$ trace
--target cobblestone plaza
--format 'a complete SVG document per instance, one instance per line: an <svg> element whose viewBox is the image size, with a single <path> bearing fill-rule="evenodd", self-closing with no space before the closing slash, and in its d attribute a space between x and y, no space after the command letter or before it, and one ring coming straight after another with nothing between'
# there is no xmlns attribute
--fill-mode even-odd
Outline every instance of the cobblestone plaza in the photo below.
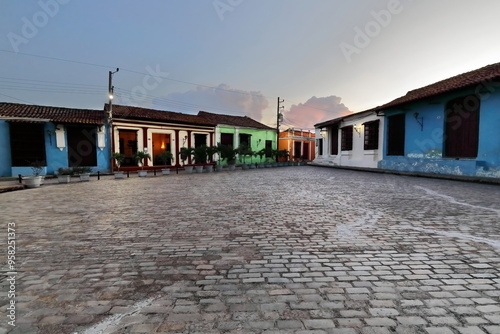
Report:
<svg viewBox="0 0 500 334"><path fill-rule="evenodd" d="M16 233L15 282L15 328L8 324L9 276L2 276L0 333L79 333L155 333L378 334L392 333L465 334L500 334L500 186L304 166L200 174L185 174L116 180L109 178L83 183L62 184L0 194L2 219L3 269L7 259L7 225L12 222Z"/></svg>

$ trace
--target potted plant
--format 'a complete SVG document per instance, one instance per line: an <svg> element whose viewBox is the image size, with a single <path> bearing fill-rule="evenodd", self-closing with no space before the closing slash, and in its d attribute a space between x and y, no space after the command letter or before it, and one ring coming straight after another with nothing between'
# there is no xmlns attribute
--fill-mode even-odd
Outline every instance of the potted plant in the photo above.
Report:
<svg viewBox="0 0 500 334"><path fill-rule="evenodd" d="M123 171L120 171L121 164L122 164L125 158L125 155L121 153L117 152L112 153L112 157L115 161L117 167L117 171L114 172L115 179L122 179L124 178L124 174Z"/></svg>
<svg viewBox="0 0 500 334"><path fill-rule="evenodd" d="M251 162L249 166L250 169L254 169L256 168L256 164L253 162L253 158L259 155L257 154L259 153L251 151L250 158L250 162Z"/></svg>
<svg viewBox="0 0 500 334"><path fill-rule="evenodd" d="M213 156L218 152L217 147L211 146L206 148L207 162L210 163L206 165L205 168L207 172L212 172L213 170Z"/></svg>
<svg viewBox="0 0 500 334"><path fill-rule="evenodd" d="M145 159L151 159L151 157L149 154L142 151L138 151L135 155L135 158L139 166L141 166L141 170L138 171L139 178L140 177L146 177L148 172L143 169L144 167Z"/></svg>
<svg viewBox="0 0 500 334"><path fill-rule="evenodd" d="M171 160L173 156L173 154L169 151L165 150L165 151L161 153L158 157L164 164L164 165L168 165L171 164ZM170 169L168 168L162 168L162 174L165 175L169 175L170 173Z"/></svg>
<svg viewBox="0 0 500 334"><path fill-rule="evenodd" d="M26 176L22 177L23 184L28 188L33 188L40 187L40 186L43 182L43 177L41 174L43 170L43 167L41 163L37 161L36 161L31 164L32 174L31 176Z"/></svg>
<svg viewBox="0 0 500 334"><path fill-rule="evenodd" d="M271 155L272 159L271 163L272 167L278 167L278 163L277 162L278 158L279 150L271 150Z"/></svg>
<svg viewBox="0 0 500 334"><path fill-rule="evenodd" d="M58 183L69 183L73 174L73 169L71 168L64 168L60 167L62 168L58 168L57 173Z"/></svg>
<svg viewBox="0 0 500 334"><path fill-rule="evenodd" d="M222 171L223 169L222 161L223 159L222 153L224 149L224 147L220 142L213 148L215 149L215 153L217 153L218 157L218 162L216 166L216 171Z"/></svg>
<svg viewBox="0 0 500 334"><path fill-rule="evenodd" d="M193 154L193 148L183 147L182 147L179 152L181 161L183 162L183 166L186 173L192 173L193 169L193 166L191 165L186 165L185 161Z"/></svg>
<svg viewBox="0 0 500 334"><path fill-rule="evenodd" d="M245 170L249 169L249 168L246 162L246 157L250 155L251 157L252 153L252 152L250 148L249 148L245 145L241 145L238 150L240 160L242 169Z"/></svg>
<svg viewBox="0 0 500 334"><path fill-rule="evenodd" d="M206 164L207 158L207 146L205 145L201 145L193 149L194 158L195 164L195 169L197 173L202 173L203 171L204 164Z"/></svg>
<svg viewBox="0 0 500 334"><path fill-rule="evenodd" d="M237 150L234 149L230 146L223 146L223 148L221 154L222 154L222 158L226 160L228 165L228 170L233 171L235 170L236 156Z"/></svg>
<svg viewBox="0 0 500 334"><path fill-rule="evenodd" d="M287 165L288 155L289 155L287 150L285 149L281 150L278 150L278 166L281 167L285 166Z"/></svg>
<svg viewBox="0 0 500 334"><path fill-rule="evenodd" d="M264 160L263 159L266 154L266 150L264 148L262 149L261 150L257 152L258 157L259 155L260 160L258 166L258 168L264 168L265 166L264 164Z"/></svg>
<svg viewBox="0 0 500 334"><path fill-rule="evenodd" d="M81 182L86 182L90 181L90 173L92 172L92 168L88 167L76 167L72 169L74 174L79 176Z"/></svg>

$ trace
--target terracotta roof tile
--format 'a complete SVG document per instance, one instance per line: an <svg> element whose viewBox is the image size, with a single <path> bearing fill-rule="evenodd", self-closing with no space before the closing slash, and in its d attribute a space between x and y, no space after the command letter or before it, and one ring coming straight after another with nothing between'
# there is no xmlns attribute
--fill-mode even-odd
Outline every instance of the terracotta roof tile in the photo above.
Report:
<svg viewBox="0 0 500 334"><path fill-rule="evenodd" d="M105 115L102 110L82 109L65 108L57 107L32 105L9 103L0 103L0 118L11 119L14 121L27 121L36 122L37 120L44 121L48 121L64 123L70 123L93 124L99 125L105 123Z"/></svg>
<svg viewBox="0 0 500 334"><path fill-rule="evenodd" d="M113 104L112 108L113 118L144 120L150 120L168 122L174 123L191 124L211 126L215 126L217 124L199 116L176 112L159 110L137 107L132 106L116 105ZM108 104L106 104L104 109L108 110Z"/></svg>
<svg viewBox="0 0 500 334"><path fill-rule="evenodd" d="M246 116L236 116L219 114L211 113L203 111L198 112L198 116L211 121L217 124L222 124L227 125L244 127L261 129L266 130L277 130L254 120Z"/></svg>
<svg viewBox="0 0 500 334"><path fill-rule="evenodd" d="M483 67L479 69L461 74L435 83L424 87L409 91L406 95L398 98L388 103L376 108L378 110L386 108L393 107L403 104L420 100L430 97L446 93L451 91L476 85L479 85L483 83L488 87L488 82L494 79L500 78L500 62Z"/></svg>

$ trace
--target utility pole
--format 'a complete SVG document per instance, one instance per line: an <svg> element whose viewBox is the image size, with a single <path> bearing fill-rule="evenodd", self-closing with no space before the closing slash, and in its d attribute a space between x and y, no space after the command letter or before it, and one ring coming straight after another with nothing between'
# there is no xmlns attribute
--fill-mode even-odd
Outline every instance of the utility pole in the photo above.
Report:
<svg viewBox="0 0 500 334"><path fill-rule="evenodd" d="M284 109L284 106L280 106L280 104L284 102L284 99L280 99L280 97L278 97L277 100L277 122L276 135L277 141L276 139L277 146L276 148L278 151L279 147L279 132L280 122L284 121L283 120L283 114L281 113L280 112L281 109ZM278 162L278 156L276 156L276 162Z"/></svg>
<svg viewBox="0 0 500 334"><path fill-rule="evenodd" d="M108 95L109 99L108 106L108 118L107 120L109 128L109 138L110 156L111 162L110 166L111 168L111 172L113 172L113 159L111 158L114 152L113 149L113 135L112 116L113 118L112 111L112 101L114 97L114 87L112 84L112 76L119 71L118 67L115 72L109 71L108 84Z"/></svg>

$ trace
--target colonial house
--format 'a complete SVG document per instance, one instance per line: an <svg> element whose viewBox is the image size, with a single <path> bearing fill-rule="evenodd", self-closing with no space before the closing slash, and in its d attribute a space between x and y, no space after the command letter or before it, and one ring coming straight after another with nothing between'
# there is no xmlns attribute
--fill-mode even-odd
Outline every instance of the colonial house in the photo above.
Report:
<svg viewBox="0 0 500 334"><path fill-rule="evenodd" d="M277 137L275 129L256 121L246 116L237 116L218 114L200 111L198 117L216 124L215 133L215 142L224 145L231 146L237 148L242 146L250 148L253 152L257 152L265 148L275 150L277 149ZM270 156L262 157L263 160L270 158Z"/></svg>
<svg viewBox="0 0 500 334"><path fill-rule="evenodd" d="M35 164L43 165L42 175L54 173L58 168L81 167L91 167L93 172L110 170L110 158L109 141L105 113L101 110L78 109L8 103L0 103L0 156L2 161L0 165L0 176L32 175L31 165Z"/></svg>
<svg viewBox="0 0 500 334"><path fill-rule="evenodd" d="M279 150L287 150L289 153L289 159L295 161L311 161L315 159L315 133L306 130L291 128L286 130L279 133Z"/></svg>
<svg viewBox="0 0 500 334"><path fill-rule="evenodd" d="M412 172L500 178L500 62L469 72L458 75L409 92L405 95L377 108L377 113L384 115L385 151L383 157L378 166L383 169Z"/></svg>
<svg viewBox="0 0 500 334"><path fill-rule="evenodd" d="M165 151L170 151L173 155L171 165L180 165L179 154L182 147L196 147L202 145L212 146L216 144L215 133L215 123L205 118L193 115L175 112L120 105L112 105L112 136L113 152L119 152L125 155L125 160L122 166L138 166L134 156L138 150L151 154L151 161L145 161L145 166L164 165L162 161L158 159L159 155ZM109 111L109 105L105 104L105 110ZM190 163L191 156L187 162Z"/></svg>
<svg viewBox="0 0 500 334"><path fill-rule="evenodd" d="M315 125L316 133L316 148L317 152L313 163L318 165L335 166L362 167L365 168L377 168L377 164L383 157L383 130L384 119L374 110L368 110L326 121Z"/></svg>

